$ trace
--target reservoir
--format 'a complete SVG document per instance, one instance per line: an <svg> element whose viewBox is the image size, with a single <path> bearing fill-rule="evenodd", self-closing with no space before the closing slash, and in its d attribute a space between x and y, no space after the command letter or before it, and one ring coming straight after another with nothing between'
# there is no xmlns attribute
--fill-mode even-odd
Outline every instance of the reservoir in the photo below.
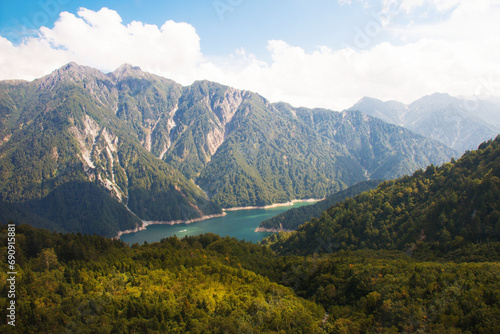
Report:
<svg viewBox="0 0 500 334"><path fill-rule="evenodd" d="M222 236L229 236L234 237L240 240L251 241L255 243L272 234L269 232L255 232L261 221L268 219L292 208L313 204L316 202L296 202L292 205L261 209L244 209L232 211L227 211L225 216L205 220L188 224L178 224L174 225L160 224L147 226L145 230L121 235L120 239L129 244L137 243L142 244L146 241L149 243L157 242L164 238L170 237L176 235L179 239L187 235L192 236L208 233L213 233Z"/></svg>

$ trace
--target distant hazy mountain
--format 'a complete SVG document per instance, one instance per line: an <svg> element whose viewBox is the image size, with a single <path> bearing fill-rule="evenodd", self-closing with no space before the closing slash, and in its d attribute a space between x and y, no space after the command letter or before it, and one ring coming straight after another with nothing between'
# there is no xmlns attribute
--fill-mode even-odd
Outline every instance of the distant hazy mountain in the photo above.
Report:
<svg viewBox="0 0 500 334"><path fill-rule="evenodd" d="M500 104L492 101L481 100L475 101L456 98L449 95L436 93L422 98L408 105L395 101L384 102L373 98L365 97L348 110L357 110L390 123L402 126L426 137L434 139L460 152L477 148L479 144L488 139L494 138L500 131Z"/></svg>
<svg viewBox="0 0 500 334"><path fill-rule="evenodd" d="M71 63L44 77L31 82L17 81L0 81L0 204L7 206L11 215L0 214L0 219L18 218L26 222L39 221L39 226L59 226L62 230L111 235L119 230L134 228L142 220L183 220L221 212L220 207L263 205L299 198L321 198L363 180L374 178L394 178L427 166L447 161L457 153L437 142L358 112L335 112L330 110L295 108L283 103L273 104L257 94L202 80L186 87L126 64L106 75L95 69ZM95 203L94 198L103 198L103 191L107 199Z"/></svg>

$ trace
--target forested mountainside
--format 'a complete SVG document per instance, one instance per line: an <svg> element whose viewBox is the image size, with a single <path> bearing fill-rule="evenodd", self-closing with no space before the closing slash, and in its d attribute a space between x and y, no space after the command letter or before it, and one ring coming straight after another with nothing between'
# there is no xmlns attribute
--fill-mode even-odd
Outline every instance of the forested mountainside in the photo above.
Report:
<svg viewBox="0 0 500 334"><path fill-rule="evenodd" d="M203 81L184 87L170 80L146 72L126 64L107 75L95 69L71 63L33 82L5 81L0 84L0 200L7 209L0 218L5 220L14 219L57 230L112 235L118 231L136 227L140 220L169 221L196 218L204 215L221 213L221 207L263 205L303 198L322 198L356 183L371 178L389 179L410 173L419 168L447 161L456 153L447 147L398 127L359 113L340 113L328 110L296 109L284 104L273 104L257 94ZM96 186L110 196L96 212L88 192L97 192ZM74 213L51 201L59 197L78 202L78 195L81 203ZM122 219L104 219L112 211ZM92 183L69 195L82 182ZM88 226L90 220L94 226L104 225L97 230ZM88 217L79 221L74 216Z"/></svg>
<svg viewBox="0 0 500 334"><path fill-rule="evenodd" d="M315 217L318 217L325 211L333 205L344 200L355 196L363 192L376 188L381 181L382 180L372 180L368 181L362 181L342 191L337 192L329 196L323 200L311 205L293 208L269 219L262 221L259 226L262 229L274 231L285 230L296 230L299 226Z"/></svg>
<svg viewBox="0 0 500 334"><path fill-rule="evenodd" d="M179 170L188 178L193 180L208 194L209 198L222 207L259 206L296 199L324 197L366 178L381 177L389 179L409 173L433 163L448 161L455 151L394 126L385 127L377 120L367 117L349 117L345 120L343 114L328 110L320 125L312 124L299 117L289 108L285 110L254 93L239 90L208 81L198 81L187 87L169 88L168 100L170 113L150 112L149 104L160 105L167 102L154 99L161 87L136 84L137 78L145 74L138 69L125 66L121 69L120 82L125 85L128 101L143 101L131 112L120 114L121 118L134 121L134 127L150 135L141 141L159 158L164 160ZM342 134L334 137L327 131L317 131L320 126L333 128L346 127ZM371 147L354 147L352 136L358 136ZM363 132L355 135L348 132Z"/></svg>
<svg viewBox="0 0 500 334"><path fill-rule="evenodd" d="M327 139L330 144L341 145L359 165L350 167L353 171L355 167L361 168L366 177L373 179L393 179L400 176L410 174L420 168L424 168L436 161L446 162L450 159L441 160L446 156L453 157L457 153L445 146L437 144L437 142L423 137L401 127L386 123L380 120L357 111L346 111L338 113L325 109L318 109L296 108L284 103L280 103L275 106L284 113L289 113L306 124Z"/></svg>
<svg viewBox="0 0 500 334"><path fill-rule="evenodd" d="M91 235L96 234L111 237L115 236L119 230L132 229L143 224L139 218L126 209L124 205L112 198L106 190L92 182L78 181L71 181L59 186L42 199L34 199L19 203L9 203L0 201L0 219L8 222L7 218L18 223L27 223L34 226L60 232L78 232Z"/></svg>
<svg viewBox="0 0 500 334"><path fill-rule="evenodd" d="M65 224L64 230L90 233L105 232L101 230L88 229L85 218L81 219L61 214L65 211L71 214L72 208L51 213L52 208L61 204L48 201L59 197L76 196L84 203L74 208L76 217L92 216L95 210L104 212L117 211L124 220L104 221L105 216L98 217L101 222L113 226L103 235L114 236L118 230L135 228L138 220L124 205L142 219L151 220L169 220L199 217L204 214L220 213L220 208L207 200L205 194L191 181L170 165L158 159L141 145L131 125L119 118L116 109L121 103L116 95L116 90L110 78L97 70L70 64L47 76L32 82L0 82L0 92L2 104L2 144L0 148L0 199L8 204L19 204L24 210L32 207L32 201L45 200L45 206L34 205L41 209L34 212L58 225ZM95 208L91 194L84 191L98 191L90 185L81 187L66 186L67 183L80 184L83 182L92 183L107 192L108 200L103 201L103 209ZM59 195L49 195L56 190Z"/></svg>
<svg viewBox="0 0 500 334"><path fill-rule="evenodd" d="M7 326L7 275L9 271L6 260L0 263L0 323L1 333L128 333L132 332L165 333L344 333L396 333L400 332L495 333L500 330L500 280L500 264L496 262L463 262L467 260L499 261L500 247L498 242L485 243L469 248L463 243L456 244L455 251L462 250L462 255L446 261L430 249L426 254L438 261L418 260L400 251L368 250L342 251L305 257L301 256L277 255L267 247L209 234L179 239L174 237L150 244L128 246L121 241L79 234L59 234L23 225L16 227L16 327ZM7 254L7 225L0 225L0 252Z"/></svg>
<svg viewBox="0 0 500 334"><path fill-rule="evenodd" d="M424 171L420 170L409 176L393 181L386 181L379 185L377 189L363 193L334 206L323 213L321 217L301 226L296 232L280 235L279 241L272 245L274 249L284 253L311 254L317 250L317 243L320 239L323 246L333 250L376 249L403 250L413 254L427 253L431 248L434 254L448 254L452 258L455 250L460 254L467 245L489 245L500 240L500 136L494 140L481 144L477 150L468 152L457 161L453 161L438 167L431 165Z"/></svg>
<svg viewBox="0 0 500 334"><path fill-rule="evenodd" d="M384 102L377 99L365 97L349 109L362 112L378 118L386 122L404 127L428 138L434 139L462 153L475 148L484 141L495 138L500 132L500 103L484 100L472 100L456 98L449 95L436 93L422 98L408 105L395 101Z"/></svg>
<svg viewBox="0 0 500 334"><path fill-rule="evenodd" d="M181 333L266 332L270 333L299 332L321 333L320 328L325 312L321 306L296 296L293 290L276 283L271 251L263 247L209 234L180 240L174 237L155 244L129 247L121 241L79 234L57 234L23 225L16 228L17 288L16 295L17 327L6 326L7 294L0 296L1 313L0 328L1 333ZM1 291L6 290L6 261L0 264ZM1 225L0 249L5 252L7 225Z"/></svg>

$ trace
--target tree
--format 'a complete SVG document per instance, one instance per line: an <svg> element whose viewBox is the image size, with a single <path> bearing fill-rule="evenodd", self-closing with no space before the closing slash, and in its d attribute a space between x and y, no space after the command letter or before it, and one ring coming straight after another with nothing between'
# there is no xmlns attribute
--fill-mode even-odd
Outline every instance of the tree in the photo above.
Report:
<svg viewBox="0 0 500 334"><path fill-rule="evenodd" d="M57 267L58 263L57 255L56 254L53 248L47 248L42 250L39 256L37 257L36 262L36 267L38 271L41 271L53 269Z"/></svg>

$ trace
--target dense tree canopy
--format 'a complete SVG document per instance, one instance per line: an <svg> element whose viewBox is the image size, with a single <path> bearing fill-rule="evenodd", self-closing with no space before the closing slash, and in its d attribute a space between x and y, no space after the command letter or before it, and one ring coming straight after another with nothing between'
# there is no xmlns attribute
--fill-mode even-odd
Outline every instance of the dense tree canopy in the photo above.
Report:
<svg viewBox="0 0 500 334"><path fill-rule="evenodd" d="M15 329L6 325L7 299L6 262L2 261L0 275L1 332L24 333L53 333L57 332L80 333L208 333L262 332L277 333L304 332L319 333L324 312L321 306L296 296L292 290L245 268L256 268L276 281L278 275L274 271L271 252L263 247L209 234L180 240L174 237L155 244L129 247L120 241L79 234L56 234L23 225L17 227L16 235L17 259L17 321ZM6 225L1 225L0 254L6 254Z"/></svg>
<svg viewBox="0 0 500 334"><path fill-rule="evenodd" d="M237 333L353 333L402 332L493 333L500 331L500 266L498 262L424 261L413 258L400 251L343 251L313 256L278 256L266 247L209 234L181 239L173 237L151 244L128 246L121 241L79 234L59 234L22 225L17 227L16 236L17 255L16 298L17 321L15 329L6 324L7 292L7 265L4 260L0 265L0 329L6 333L132 333ZM0 225L0 253L7 254L7 225ZM497 261L499 257L493 253L487 260Z"/></svg>

